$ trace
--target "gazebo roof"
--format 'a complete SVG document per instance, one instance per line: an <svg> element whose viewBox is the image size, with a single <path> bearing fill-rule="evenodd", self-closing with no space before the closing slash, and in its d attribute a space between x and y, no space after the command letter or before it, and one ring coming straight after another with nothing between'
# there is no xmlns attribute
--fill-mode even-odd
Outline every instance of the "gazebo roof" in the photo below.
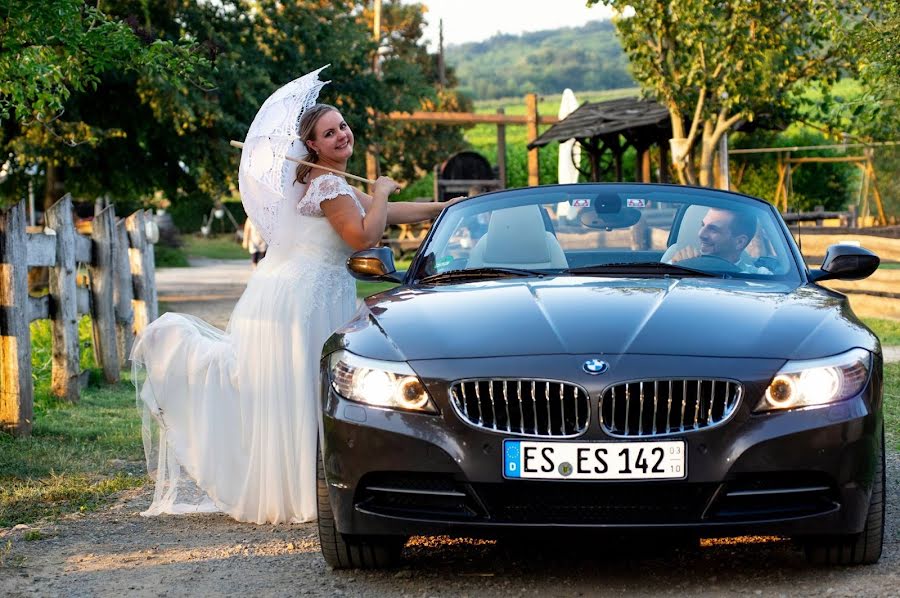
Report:
<svg viewBox="0 0 900 598"><path fill-rule="evenodd" d="M646 135L655 139L659 138L659 132L670 128L670 116L667 108L654 101L635 98L623 98L603 102L585 103L562 120L552 126L535 140L528 144L528 149L545 146L555 141L562 142L572 138L583 139L620 133L630 137Z"/></svg>

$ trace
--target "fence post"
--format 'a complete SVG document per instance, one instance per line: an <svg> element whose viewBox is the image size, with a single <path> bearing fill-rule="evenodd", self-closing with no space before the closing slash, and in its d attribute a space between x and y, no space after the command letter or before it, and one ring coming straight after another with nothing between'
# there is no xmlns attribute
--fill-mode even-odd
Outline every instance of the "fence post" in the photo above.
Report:
<svg viewBox="0 0 900 598"><path fill-rule="evenodd" d="M527 138L528 142L534 141L538 136L538 111L537 94L530 93L525 95L526 107L526 114ZM538 148L528 150L527 159L528 181L528 186L536 186L540 184L539 169L539 159Z"/></svg>
<svg viewBox="0 0 900 598"><path fill-rule="evenodd" d="M848 209L849 214L848 219L848 226L851 228L859 228L859 223L856 204L851 204Z"/></svg>
<svg viewBox="0 0 900 598"><path fill-rule="evenodd" d="M117 339L117 349L120 367L125 368L128 364L134 338L134 293L132 276L129 257L129 239L126 227L126 222L123 218L117 222L115 228L116 241L113 246L114 286L114 295Z"/></svg>
<svg viewBox="0 0 900 598"><path fill-rule="evenodd" d="M158 316L157 295L155 285L153 248L146 235L146 215L144 211L138 210L126 219L126 226L130 242L129 258L134 286L135 304L134 328L135 333L139 333Z"/></svg>
<svg viewBox="0 0 900 598"><path fill-rule="evenodd" d="M33 386L31 364L31 346L27 274L27 255L25 205L24 200L5 212L0 211L0 429L22 436L30 435L33 415Z"/></svg>
<svg viewBox="0 0 900 598"><path fill-rule="evenodd" d="M118 381L120 365L117 352L116 326L113 294L115 271L114 263L115 227L115 218L114 209L111 205L95 213L92 225L93 258L90 270L91 279L93 340L95 357L103 371L104 377L110 383Z"/></svg>
<svg viewBox="0 0 900 598"><path fill-rule="evenodd" d="M157 288L155 282L155 261L154 244L158 240L158 236L153 240L149 239L146 232L148 223L152 223L155 229L156 225L153 219L151 210L145 210L144 213L145 232L144 236L143 259L145 267L145 278L148 291L148 309L149 321L154 321L159 317L158 298ZM232 219L237 231L237 223Z"/></svg>
<svg viewBox="0 0 900 598"><path fill-rule="evenodd" d="M52 330L53 342L52 359L51 390L56 396L72 402L78 401L80 386L80 351L78 333L78 312L76 292L75 232L72 208L71 196L67 194L48 209L46 214L47 224L56 232L57 258L56 265L50 269L50 285Z"/></svg>

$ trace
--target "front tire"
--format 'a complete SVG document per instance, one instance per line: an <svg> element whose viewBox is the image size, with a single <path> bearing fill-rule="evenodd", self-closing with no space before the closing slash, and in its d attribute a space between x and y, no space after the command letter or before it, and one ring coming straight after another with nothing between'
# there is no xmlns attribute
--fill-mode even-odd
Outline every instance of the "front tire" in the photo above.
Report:
<svg viewBox="0 0 900 598"><path fill-rule="evenodd" d="M399 563L404 541L403 537L383 536L351 536L340 533L337 529L331 506L321 450L317 450L317 491L318 513L317 519L321 552L327 564L334 569L377 569L394 567Z"/></svg>
<svg viewBox="0 0 900 598"><path fill-rule="evenodd" d="M862 533L835 537L811 538L807 539L805 548L808 562L815 565L865 565L877 563L881 555L883 546L885 503L884 497L885 487L885 439L882 427L880 449L866 522Z"/></svg>

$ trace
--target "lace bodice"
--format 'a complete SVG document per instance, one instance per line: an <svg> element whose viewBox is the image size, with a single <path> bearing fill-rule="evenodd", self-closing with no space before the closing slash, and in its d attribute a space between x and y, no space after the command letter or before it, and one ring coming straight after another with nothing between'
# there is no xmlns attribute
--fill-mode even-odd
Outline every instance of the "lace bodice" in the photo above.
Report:
<svg viewBox="0 0 900 598"><path fill-rule="evenodd" d="M352 187L342 178L334 174L326 173L311 180L306 192L297 205L297 210L301 215L315 217L323 217L324 215L320 207L322 202L343 195L348 195L354 200L361 214L365 213Z"/></svg>
<svg viewBox="0 0 900 598"><path fill-rule="evenodd" d="M292 188L299 198L292 201L293 208L286 208L282 213L277 224L274 242L270 243L266 261L274 257L276 261L290 260L299 273L304 272L309 276L312 269L334 269L339 276L348 277L344 263L352 250L337 233L320 209L322 202L343 195L352 197L362 215L366 214L353 189L344 179L332 174L325 174L314 179L307 185L297 185Z"/></svg>

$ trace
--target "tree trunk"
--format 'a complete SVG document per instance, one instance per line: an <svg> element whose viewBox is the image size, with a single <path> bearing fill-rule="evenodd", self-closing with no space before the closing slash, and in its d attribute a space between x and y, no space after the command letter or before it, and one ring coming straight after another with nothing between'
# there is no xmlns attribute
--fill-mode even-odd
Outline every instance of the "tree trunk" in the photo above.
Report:
<svg viewBox="0 0 900 598"><path fill-rule="evenodd" d="M683 119L679 109L670 103L669 107L671 126L672 124L672 134L674 139L682 139L686 136ZM688 156L687 161L675 161L674 148L673 148L672 161L672 165L678 179L679 184L689 184L689 173L686 166L690 163L690 147L688 150Z"/></svg>
<svg viewBox="0 0 900 598"><path fill-rule="evenodd" d="M64 186L63 174L58 166L52 162L48 161L46 165L46 181L43 204L45 212L61 198L65 194L64 190Z"/></svg>
<svg viewBox="0 0 900 598"><path fill-rule="evenodd" d="M716 154L718 137L715 133L715 128L711 120L704 123L703 133L701 141L701 152L699 168L699 183L701 186L710 187L714 186L715 181L714 174L714 166Z"/></svg>

